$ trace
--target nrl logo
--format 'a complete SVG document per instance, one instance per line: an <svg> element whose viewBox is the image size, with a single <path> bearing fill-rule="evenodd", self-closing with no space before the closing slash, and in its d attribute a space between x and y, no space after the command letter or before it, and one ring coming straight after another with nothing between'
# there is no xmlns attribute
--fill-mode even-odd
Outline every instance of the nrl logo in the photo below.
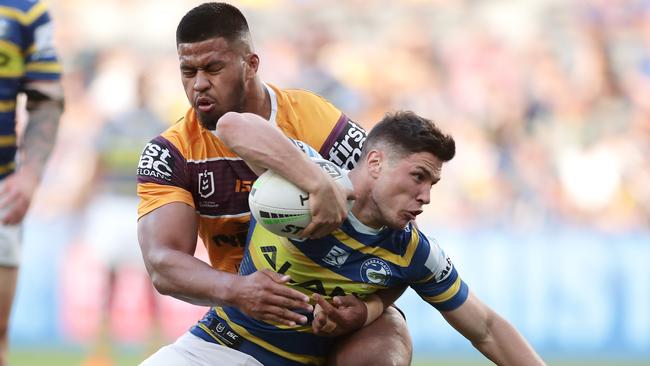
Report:
<svg viewBox="0 0 650 366"><path fill-rule="evenodd" d="M198 187L199 195L203 198L207 198L214 194L215 190L214 180L214 176L212 171L208 172L209 171L205 170L203 172L198 174Z"/></svg>

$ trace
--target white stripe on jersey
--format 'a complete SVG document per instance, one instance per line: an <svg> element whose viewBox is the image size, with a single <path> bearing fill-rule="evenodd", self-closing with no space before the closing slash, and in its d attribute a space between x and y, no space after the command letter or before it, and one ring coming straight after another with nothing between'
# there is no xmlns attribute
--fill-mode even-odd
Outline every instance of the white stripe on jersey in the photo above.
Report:
<svg viewBox="0 0 650 366"><path fill-rule="evenodd" d="M210 215L202 214L198 211L195 212L201 217L208 218L235 218L244 217L250 215L250 211L248 211L236 214L216 215Z"/></svg>
<svg viewBox="0 0 650 366"><path fill-rule="evenodd" d="M239 157L212 157L214 158L210 158L201 160L194 160L190 159L186 160L186 162L191 163L203 163L213 161L227 160L228 161L239 161L243 159Z"/></svg>
<svg viewBox="0 0 650 366"><path fill-rule="evenodd" d="M434 274L435 281L438 282L442 281L450 272L451 268L447 268L452 266L445 253L440 247L435 239L427 236L427 238L430 244L430 249L428 257L424 265ZM448 271L443 273L446 269Z"/></svg>

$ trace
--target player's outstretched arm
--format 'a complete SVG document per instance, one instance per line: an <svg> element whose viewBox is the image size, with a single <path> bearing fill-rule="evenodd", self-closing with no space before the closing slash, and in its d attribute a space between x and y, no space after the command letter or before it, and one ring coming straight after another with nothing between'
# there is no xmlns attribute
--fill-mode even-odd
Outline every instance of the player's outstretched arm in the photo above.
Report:
<svg viewBox="0 0 650 366"><path fill-rule="evenodd" d="M448 323L471 342L484 355L498 365L503 366L531 366L546 365L540 357L523 337L510 323L484 304L470 292L467 301L457 309L441 313Z"/></svg>
<svg viewBox="0 0 650 366"><path fill-rule="evenodd" d="M142 217L138 223L138 238L146 267L156 288L161 294L169 295L193 304L207 306L226 305L235 306L251 317L262 320L277 321L289 325L306 322L307 318L288 309L301 309L313 311L307 296L284 285L289 279L275 273L257 272L248 276L240 276L216 270L193 256L196 247L197 223L195 210L184 203L174 202L163 206Z"/></svg>
<svg viewBox="0 0 650 366"><path fill-rule="evenodd" d="M276 172L310 194L309 198L312 220L302 233L302 236L318 238L326 235L338 228L347 215L347 198L352 198L352 192L347 192L309 159L305 154L301 152L283 135L281 131L257 115L248 113L229 112L219 119L217 124L216 135L234 152L241 157L257 172L270 169Z"/></svg>

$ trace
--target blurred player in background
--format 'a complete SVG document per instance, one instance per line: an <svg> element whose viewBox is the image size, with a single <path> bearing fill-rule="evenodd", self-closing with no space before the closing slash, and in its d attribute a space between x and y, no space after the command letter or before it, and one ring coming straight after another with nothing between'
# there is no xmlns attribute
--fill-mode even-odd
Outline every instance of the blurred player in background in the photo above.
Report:
<svg viewBox="0 0 650 366"><path fill-rule="evenodd" d="M329 102L310 92L298 90L284 90L262 82L257 72L261 60L254 51L246 20L238 9L225 3L207 3L194 8L183 17L177 29L176 39L182 80L191 107L183 119L146 145L138 166L138 193L140 197L138 230L139 240L146 266L158 291L194 304L211 306L222 305L234 306L255 319L282 321L286 324L305 323L308 318L289 309L312 310L307 296L284 285L289 279L269 271L262 271L246 276L237 275L250 222L248 195L256 175L212 133L220 117L231 111L254 113L280 128L287 136L301 140L318 149L325 158L344 168L353 168L360 154L365 132ZM275 170L290 178L309 194L313 221L302 234L312 237L322 237L338 227L347 215L346 199L349 195L322 171L309 162L286 160L287 153L272 140L255 138L248 143L276 159ZM361 338L391 351L400 364L409 364L411 356L411 344L405 322L397 310L389 307ZM349 358L341 357L344 365L365 364L382 365L386 360L384 355L368 352L361 354L350 349ZM356 302L357 316L352 316L349 326L353 329L361 327L365 320L366 304L348 296ZM208 250L211 267L194 257L197 234Z"/></svg>
<svg viewBox="0 0 650 366"><path fill-rule="evenodd" d="M2 0L0 4L0 282L0 366L6 365L8 323L17 280L20 249L21 223L27 212L44 170L49 155L53 148L63 107L63 94L60 78L61 69L53 45L53 27L45 5L39 1L15 0ZM16 124L22 102L26 102L27 122L18 144Z"/></svg>
<svg viewBox="0 0 650 366"><path fill-rule="evenodd" d="M118 278L130 278L132 283L146 273L137 242L137 216L133 208L137 206L138 201L133 167L137 165L142 146L154 135L158 134L168 127L152 110L147 100L147 94L150 90L151 82L147 73L140 73L136 85L136 106L108 120L99 133L96 143L97 159L93 181L89 188L91 197L86 212L82 242L91 248L96 257L104 266L104 272L107 276L106 296L100 332L93 353L84 365L98 365L109 364L112 352L109 348L114 343L111 338L111 326L113 318L118 313L115 306L118 283L126 283ZM149 284L148 301L154 321L157 321L154 290ZM149 332L151 337L156 334L156 328Z"/></svg>

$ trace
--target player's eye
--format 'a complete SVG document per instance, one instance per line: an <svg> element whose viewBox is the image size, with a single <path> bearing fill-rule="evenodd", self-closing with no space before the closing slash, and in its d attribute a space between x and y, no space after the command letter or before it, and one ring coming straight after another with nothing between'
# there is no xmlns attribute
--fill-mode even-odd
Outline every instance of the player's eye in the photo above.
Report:
<svg viewBox="0 0 650 366"><path fill-rule="evenodd" d="M206 70L209 74L214 75L218 74L222 71L224 67L222 66L214 66L216 67L212 67Z"/></svg>
<svg viewBox="0 0 650 366"><path fill-rule="evenodd" d="M196 75L196 70L192 69L186 69L182 70L182 75L187 78L192 77Z"/></svg>

